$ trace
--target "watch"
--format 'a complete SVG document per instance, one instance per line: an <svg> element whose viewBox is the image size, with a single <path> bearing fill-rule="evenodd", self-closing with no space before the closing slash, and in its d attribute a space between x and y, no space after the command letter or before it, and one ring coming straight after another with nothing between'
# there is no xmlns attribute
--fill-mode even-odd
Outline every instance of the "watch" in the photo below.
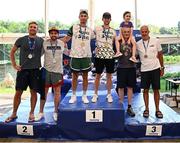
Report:
<svg viewBox="0 0 180 143"><path fill-rule="evenodd" d="M166 68L163 66L159 68L162 70L164 70Z"/></svg>

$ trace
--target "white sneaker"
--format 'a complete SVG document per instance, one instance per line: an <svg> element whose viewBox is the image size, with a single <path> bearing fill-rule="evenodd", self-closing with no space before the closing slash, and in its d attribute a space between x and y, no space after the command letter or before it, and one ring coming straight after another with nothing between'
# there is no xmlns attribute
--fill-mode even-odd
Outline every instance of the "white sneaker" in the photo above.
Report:
<svg viewBox="0 0 180 143"><path fill-rule="evenodd" d="M39 112L37 116L35 116L35 121L39 121L43 119L44 118L44 114L40 112L40 114Z"/></svg>
<svg viewBox="0 0 180 143"><path fill-rule="evenodd" d="M89 101L86 95L83 95L82 98L83 103L87 104L88 102L89 104Z"/></svg>
<svg viewBox="0 0 180 143"><path fill-rule="evenodd" d="M98 98L98 95L96 94L94 94L91 100L93 103L96 103Z"/></svg>
<svg viewBox="0 0 180 143"><path fill-rule="evenodd" d="M111 103L113 102L113 99L110 93L109 95L108 93L107 97L106 97L108 102Z"/></svg>
<svg viewBox="0 0 180 143"><path fill-rule="evenodd" d="M76 95L72 95L69 101L70 105L71 104L75 103L77 99Z"/></svg>
<svg viewBox="0 0 180 143"><path fill-rule="evenodd" d="M133 59L132 56L129 60L135 63L139 62L135 59Z"/></svg>
<svg viewBox="0 0 180 143"><path fill-rule="evenodd" d="M53 114L53 117L54 121L57 121L58 115L55 111Z"/></svg>
<svg viewBox="0 0 180 143"><path fill-rule="evenodd" d="M118 53L116 54L112 57L117 58L123 55L122 53Z"/></svg>

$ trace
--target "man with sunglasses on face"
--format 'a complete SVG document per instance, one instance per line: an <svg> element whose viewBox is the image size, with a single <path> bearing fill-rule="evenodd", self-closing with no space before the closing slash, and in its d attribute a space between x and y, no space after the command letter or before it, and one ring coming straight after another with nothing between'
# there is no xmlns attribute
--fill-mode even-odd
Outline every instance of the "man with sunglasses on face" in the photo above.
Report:
<svg viewBox="0 0 180 143"><path fill-rule="evenodd" d="M98 27L95 29L96 39L96 47L95 66L96 70L95 85L95 89L93 97L91 101L95 103L97 101L98 97L98 89L101 76L104 70L105 67L106 69L106 70L107 84L106 82L108 92L107 95L107 101L110 103L114 102L111 94L112 80L112 73L114 73L114 68L115 62L113 58L114 54L115 54L113 48L113 42L114 42L116 37L116 33L115 30L110 27L111 15L109 12L105 12L102 17L102 20L104 24L102 26Z"/></svg>
<svg viewBox="0 0 180 143"><path fill-rule="evenodd" d="M92 53L91 52L90 42L93 37L94 39L94 34L92 30L88 27L87 26L88 14L87 10L81 10L79 14L79 17L80 23L72 26L68 32L67 36L65 38L64 36L64 41L67 42L71 39L72 39L71 49L70 56L71 58L70 67L72 71L72 95L70 101L69 99L69 103L75 103L77 99L76 94L77 85L78 77L80 72L82 73L83 81L83 91L82 100L85 104L89 103L89 101L86 95L86 93L88 85L88 71L90 71L92 63L91 62Z"/></svg>
<svg viewBox="0 0 180 143"><path fill-rule="evenodd" d="M29 35L17 39L14 45L11 50L10 54L10 58L12 63L12 66L17 70L16 85L16 92L14 97L13 106L13 111L11 115L5 120L6 123L14 121L17 117L17 111L21 101L21 96L24 90L26 90L29 85L31 97L30 101L31 105L31 109L29 115L29 120L27 121L31 122L34 121L34 110L36 105L37 97L37 92L39 89L39 85L40 73L39 69L41 66L41 51L43 47L43 39L39 37L36 35L38 30L38 24L34 21L29 23L28 27L28 31ZM15 54L19 48L20 52L20 65L16 64L15 58Z"/></svg>

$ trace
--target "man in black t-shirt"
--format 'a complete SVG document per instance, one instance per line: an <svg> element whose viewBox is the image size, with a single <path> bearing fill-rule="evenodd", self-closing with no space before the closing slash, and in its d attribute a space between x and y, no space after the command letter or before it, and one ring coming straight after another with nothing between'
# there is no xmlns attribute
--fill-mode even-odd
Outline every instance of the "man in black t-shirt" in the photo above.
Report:
<svg viewBox="0 0 180 143"><path fill-rule="evenodd" d="M41 66L41 52L43 45L43 39L37 36L36 35L36 34L38 30L38 24L34 21L29 23L28 28L29 35L22 37L18 39L17 40L12 48L10 53L10 57L12 64L13 68L17 70L16 87L16 92L14 97L13 106L13 111L11 115L4 121L7 122L11 122L17 118L17 112L19 105L21 101L21 96L24 90L26 90L29 85L31 96L31 100L30 98L31 104L31 109L29 115L29 121L34 121L34 110L36 105L37 97L37 92L39 89L39 85L40 73L39 69ZM20 56L19 54L20 61L20 65L16 64L15 58L15 54L18 49L20 50Z"/></svg>

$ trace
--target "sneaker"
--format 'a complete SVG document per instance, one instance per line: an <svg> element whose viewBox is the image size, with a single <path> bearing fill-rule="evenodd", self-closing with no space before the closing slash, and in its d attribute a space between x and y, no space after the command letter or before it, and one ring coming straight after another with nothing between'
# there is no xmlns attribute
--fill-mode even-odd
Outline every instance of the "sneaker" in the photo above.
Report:
<svg viewBox="0 0 180 143"><path fill-rule="evenodd" d="M109 95L108 93L107 97L106 97L108 102L111 103L113 102L113 99L110 93Z"/></svg>
<svg viewBox="0 0 180 143"><path fill-rule="evenodd" d="M54 121L57 121L58 115L55 111L53 114L53 117Z"/></svg>
<svg viewBox="0 0 180 143"><path fill-rule="evenodd" d="M132 107L131 107L127 109L127 113L129 116L134 117L135 115L134 111L133 111Z"/></svg>
<svg viewBox="0 0 180 143"><path fill-rule="evenodd" d="M83 95L82 98L83 103L87 104L88 102L89 104L89 101L86 95Z"/></svg>
<svg viewBox="0 0 180 143"><path fill-rule="evenodd" d="M44 118L44 114L40 112L41 113L37 113L39 114L35 117L35 121L39 121L43 119Z"/></svg>
<svg viewBox="0 0 180 143"><path fill-rule="evenodd" d="M71 104L75 103L77 99L76 95L72 95L69 101L70 105Z"/></svg>
<svg viewBox="0 0 180 143"><path fill-rule="evenodd" d="M129 60L135 63L139 62L135 59L131 57Z"/></svg>
<svg viewBox="0 0 180 143"><path fill-rule="evenodd" d="M122 56L122 53L117 53L112 57L117 58L119 57Z"/></svg>
<svg viewBox="0 0 180 143"><path fill-rule="evenodd" d="M98 95L96 94L94 94L91 100L93 103L96 103L98 98Z"/></svg>

